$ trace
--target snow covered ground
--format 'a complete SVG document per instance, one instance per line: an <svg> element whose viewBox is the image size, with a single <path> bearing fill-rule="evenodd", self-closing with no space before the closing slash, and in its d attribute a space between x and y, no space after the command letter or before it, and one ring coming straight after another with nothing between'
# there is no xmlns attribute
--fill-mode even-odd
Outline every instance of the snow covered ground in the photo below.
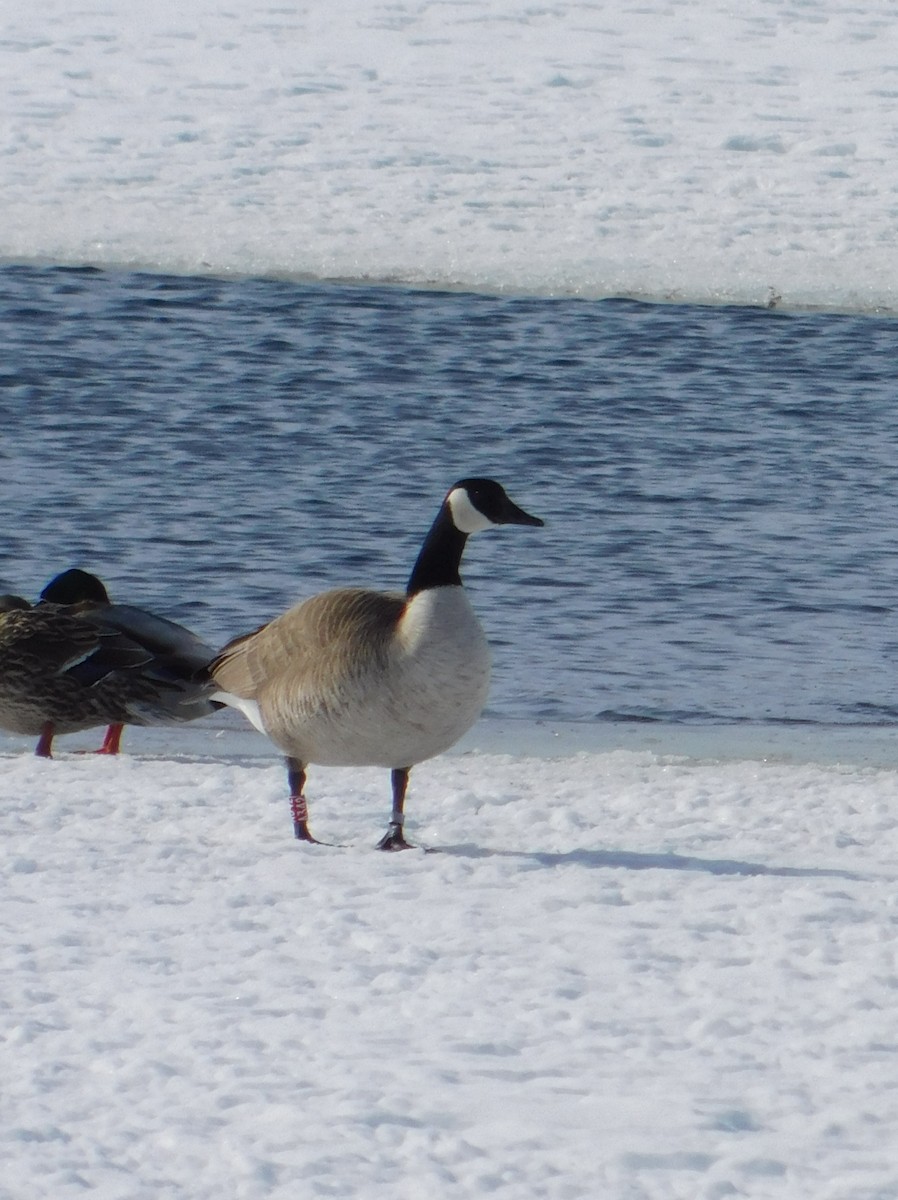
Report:
<svg viewBox="0 0 898 1200"><path fill-rule="evenodd" d="M0 759L3 886L0 1128L2 1199L203 1200L312 1197L669 1200L734 1196L866 1200L898 1197L896 995L898 934L896 769L865 762L858 730L852 761L813 763L813 746L744 758L738 742L716 759L671 755L677 730L636 731L631 748L574 752L564 729L551 756L553 731L485 727L458 752L415 769L409 804L409 835L439 852L384 855L371 848L386 824L388 782L383 771L318 769L309 776L312 830L340 846L303 846L292 841L282 768L258 735L198 725L182 731L127 733L130 752L113 761L74 753L91 735L64 740L57 761L37 761L7 738Z"/></svg>
<svg viewBox="0 0 898 1200"><path fill-rule="evenodd" d="M151 6L108 0L98 7L46 0L40 5L13 4L0 43L3 218L0 255L9 259L147 266L161 269L392 280L468 288L894 310L898 306L895 178L898 10L891 0L640 0L563 0L537 5L528 0L331 0L330 4L156 0Z"/></svg>
<svg viewBox="0 0 898 1200"><path fill-rule="evenodd" d="M766 1200L896 1200L898 1196L898 756L890 730L552 728L481 725L459 750L413 772L408 833L438 853L377 854L372 848L386 823L388 782L381 771L311 771L311 828L336 847L293 842L281 766L261 739L233 726L129 732L119 760L77 755L97 738L61 739L58 760L37 762L22 739L0 739L0 971L0 1200L470 1200ZM3 219L0 255L11 260L132 264L171 270L382 279L510 291L690 298L868 309L896 307L895 172L898 12L890 0L778 0L528 4L525 0L287 4L107 0L98 9L49 0L8 13L0 52Z"/></svg>

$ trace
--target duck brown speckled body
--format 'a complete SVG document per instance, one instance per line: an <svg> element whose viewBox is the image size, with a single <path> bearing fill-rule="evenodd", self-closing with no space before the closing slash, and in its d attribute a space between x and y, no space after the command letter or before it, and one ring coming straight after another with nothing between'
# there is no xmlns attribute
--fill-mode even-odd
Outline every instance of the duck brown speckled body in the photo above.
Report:
<svg viewBox="0 0 898 1200"><path fill-rule="evenodd" d="M38 737L37 755L50 757L54 736L108 725L103 752L117 753L123 725L169 724L196 719L221 706L210 699L211 684L205 669L213 651L185 628L131 606L110 604L101 581L85 572L71 571L51 580L35 607L19 596L0 597L0 727L11 732Z"/></svg>

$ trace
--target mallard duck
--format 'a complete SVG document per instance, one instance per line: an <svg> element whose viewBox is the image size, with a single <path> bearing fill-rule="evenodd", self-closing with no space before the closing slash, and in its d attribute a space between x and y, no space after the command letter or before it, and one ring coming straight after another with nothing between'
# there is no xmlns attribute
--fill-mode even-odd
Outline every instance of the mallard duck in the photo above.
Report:
<svg viewBox="0 0 898 1200"><path fill-rule="evenodd" d="M221 706L210 698L211 684L205 669L214 651L184 627L131 606L112 604L100 579L85 572L73 569L51 580L34 606L18 595L0 596L0 728L16 733L38 737L36 755L50 757L54 736L106 724L108 728L101 751L110 755L118 752L123 726L178 723L207 715Z"/></svg>
<svg viewBox="0 0 898 1200"><path fill-rule="evenodd" d="M392 809L389 828L378 847L387 850L404 849L404 802L411 767L450 748L478 718L487 698L491 661L485 635L462 586L459 567L468 536L497 524L536 526L544 524L514 504L499 484L487 478L462 479L447 493L414 565L404 594L348 588L325 592L302 602L258 630L228 643L211 665L210 672L222 691L216 697L243 710L252 722L285 752L295 837L311 842L304 789L307 764L374 765L391 769Z"/></svg>

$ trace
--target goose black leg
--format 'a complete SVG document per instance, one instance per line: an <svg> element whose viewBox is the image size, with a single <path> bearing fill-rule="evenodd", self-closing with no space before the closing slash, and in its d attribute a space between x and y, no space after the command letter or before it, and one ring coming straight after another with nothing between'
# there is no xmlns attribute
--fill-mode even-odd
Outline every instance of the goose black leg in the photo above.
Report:
<svg viewBox="0 0 898 1200"><path fill-rule="evenodd" d="M407 788L410 768L399 768L392 771L391 775L393 799L393 805L390 823L387 832L378 844L378 849L389 851L395 851L413 847L405 839L403 834L404 814L404 801Z"/></svg>
<svg viewBox="0 0 898 1200"><path fill-rule="evenodd" d="M288 773L288 782L290 790L290 802L295 838L302 841L317 843L317 839L310 834L308 827L308 811L306 801L303 793L306 776L304 766L300 761L288 755L285 759Z"/></svg>

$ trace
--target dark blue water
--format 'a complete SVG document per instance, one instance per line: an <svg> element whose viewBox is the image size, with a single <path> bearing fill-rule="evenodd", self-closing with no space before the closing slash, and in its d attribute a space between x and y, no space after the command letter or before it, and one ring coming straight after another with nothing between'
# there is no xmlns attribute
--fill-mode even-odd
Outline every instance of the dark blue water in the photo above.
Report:
<svg viewBox="0 0 898 1200"><path fill-rule="evenodd" d="M641 718L849 722L898 720L898 383L898 324L870 317L538 299L11 267L0 270L0 445L4 530L0 545L0 588L33 594L61 567L77 564L101 573L116 596L184 621L215 643L260 624L302 595L350 582L401 588L442 494L461 475L494 474L523 506L547 519L546 529L496 529L470 541L465 578L496 650L492 713L574 719Z"/></svg>

